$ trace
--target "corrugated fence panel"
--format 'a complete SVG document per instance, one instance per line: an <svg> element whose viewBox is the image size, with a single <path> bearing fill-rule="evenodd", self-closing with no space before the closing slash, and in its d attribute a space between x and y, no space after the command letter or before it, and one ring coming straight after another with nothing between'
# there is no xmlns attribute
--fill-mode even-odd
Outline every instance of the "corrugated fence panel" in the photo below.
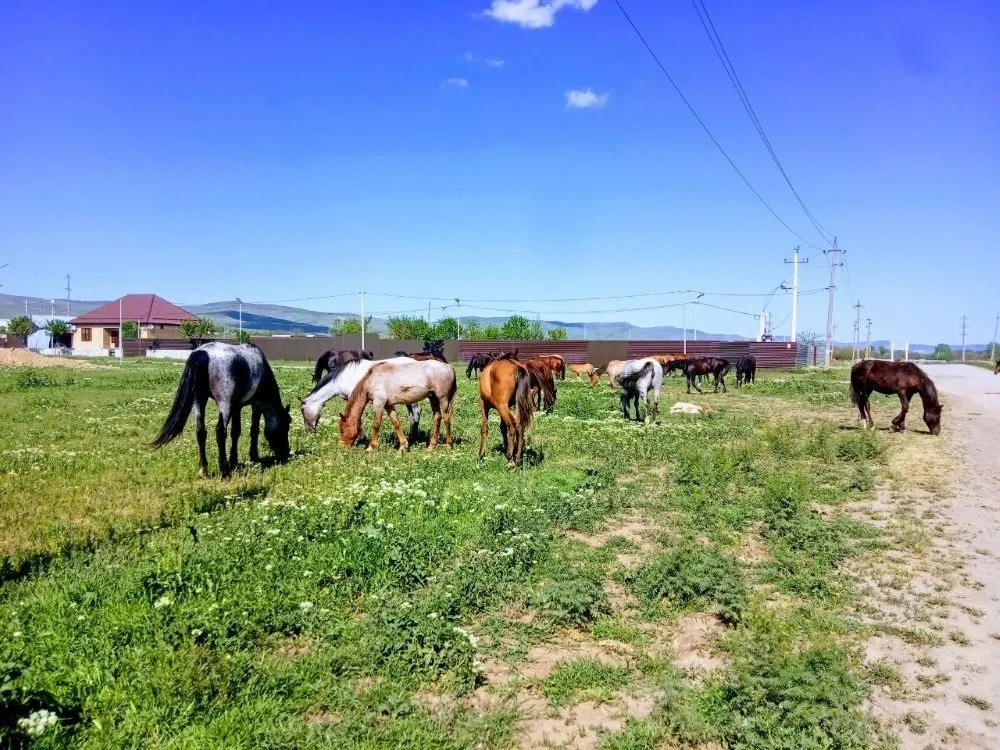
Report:
<svg viewBox="0 0 1000 750"><path fill-rule="evenodd" d="M497 350L509 351L518 350L519 359L525 359L535 356L551 354L556 354L562 356L568 364L581 364L587 362L589 353L588 342L584 340L572 341L467 341L463 340L458 342L459 361L466 362L476 353L487 353Z"/></svg>
<svg viewBox="0 0 1000 750"><path fill-rule="evenodd" d="M754 355L760 368L791 368L796 366L797 345L788 342L712 341L688 341L686 347L688 356L697 357L717 357L726 359L735 364L741 355ZM647 357L656 354L684 354L684 343L680 341L628 341L628 358Z"/></svg>
<svg viewBox="0 0 1000 750"><path fill-rule="evenodd" d="M796 367L797 344L789 342L749 342L749 353L756 358L758 367L763 368L792 368Z"/></svg>

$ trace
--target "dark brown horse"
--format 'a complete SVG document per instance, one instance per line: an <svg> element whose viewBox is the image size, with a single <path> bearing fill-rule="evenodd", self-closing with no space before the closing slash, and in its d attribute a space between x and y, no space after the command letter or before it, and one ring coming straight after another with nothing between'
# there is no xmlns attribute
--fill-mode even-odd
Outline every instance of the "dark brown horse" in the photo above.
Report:
<svg viewBox="0 0 1000 750"><path fill-rule="evenodd" d="M741 355L736 364L736 384L737 388L741 388L744 383L750 384L755 382L755 375L757 363L755 357L751 355Z"/></svg>
<svg viewBox="0 0 1000 750"><path fill-rule="evenodd" d="M664 368L665 374L674 370L681 370L687 377L687 393L691 392L693 386L699 393L703 393L697 383L697 378L702 376L713 375L715 384L715 392L719 391L720 384L724 393L726 392L725 377L731 366L728 360L722 358L708 357L675 360L668 363Z"/></svg>
<svg viewBox="0 0 1000 750"><path fill-rule="evenodd" d="M997 360L994 370L994 374L1000 374L1000 360Z"/></svg>
<svg viewBox="0 0 1000 750"><path fill-rule="evenodd" d="M536 409L541 409L544 405L545 411L551 411L554 406L556 399L555 372L549 363L551 358L545 357L537 357L528 360L523 363L528 372L531 379L531 392L536 404Z"/></svg>
<svg viewBox="0 0 1000 750"><path fill-rule="evenodd" d="M467 379L471 379L474 374L478 375L493 359L490 353L474 353L467 364Z"/></svg>
<svg viewBox="0 0 1000 750"><path fill-rule="evenodd" d="M862 427L875 426L871 415L870 398L872 392L898 395L901 405L901 411L892 421L891 431L901 431L905 429L905 421L910 401L915 394L920 394L923 404L925 422L932 436L940 434L940 421L942 409L934 383L922 370L913 363L876 360L862 360L851 369L851 399L859 408Z"/></svg>
<svg viewBox="0 0 1000 750"><path fill-rule="evenodd" d="M314 368L313 379L314 385L319 383L322 378L326 374L334 367L340 364L344 364L350 361L365 359L370 360L374 360L374 353L370 350L326 350L317 360Z"/></svg>
<svg viewBox="0 0 1000 750"><path fill-rule="evenodd" d="M501 358L488 364L479 378L482 413L479 458L484 458L488 434L490 408L496 409L500 417L504 451L508 461L508 467L512 469L522 465L526 430L531 423L534 407L531 396L531 380L528 371L522 364L511 358Z"/></svg>

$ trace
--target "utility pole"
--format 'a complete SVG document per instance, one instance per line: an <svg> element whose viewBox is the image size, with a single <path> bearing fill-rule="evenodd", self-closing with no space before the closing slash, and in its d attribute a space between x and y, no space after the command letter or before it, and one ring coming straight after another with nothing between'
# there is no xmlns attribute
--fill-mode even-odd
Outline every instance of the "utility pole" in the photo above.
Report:
<svg viewBox="0 0 1000 750"><path fill-rule="evenodd" d="M967 316L963 314L962 319L961 331L962 335L962 362L964 363L966 360L966 343L967 321Z"/></svg>
<svg viewBox="0 0 1000 750"><path fill-rule="evenodd" d="M66 274L66 292L67 316L71 315L70 311L71 289L70 282L71 278L70 274Z"/></svg>
<svg viewBox="0 0 1000 750"><path fill-rule="evenodd" d="M858 351L860 347L860 313L863 306L860 301L853 306L856 311L856 319L853 325L852 354L852 365L858 358Z"/></svg>
<svg viewBox="0 0 1000 750"><path fill-rule="evenodd" d="M866 355L866 359L871 359L871 328L872 322L871 318L867 318L867 336Z"/></svg>
<svg viewBox="0 0 1000 750"><path fill-rule="evenodd" d="M687 323L686 318L687 306L686 302L682 307L682 316L683 320L682 324L683 328L683 352L686 356L687 352Z"/></svg>
<svg viewBox="0 0 1000 750"><path fill-rule="evenodd" d="M842 264L837 261L839 253L846 252L838 247L837 237L834 237L832 248L822 252L831 256L829 261L830 269L830 277L828 310L826 336L825 342L826 346L826 366L829 367L832 361L833 347L834 311L836 284L836 268Z"/></svg>
<svg viewBox="0 0 1000 750"><path fill-rule="evenodd" d="M431 302L429 299L428 304L427 319L427 323L429 327L431 320Z"/></svg>
<svg viewBox="0 0 1000 750"><path fill-rule="evenodd" d="M361 334L361 349L364 350L365 346L365 327L364 304L365 291L360 291L360 312Z"/></svg>
<svg viewBox="0 0 1000 750"><path fill-rule="evenodd" d="M238 302L239 308L239 338L242 339L242 305L243 303L241 298L236 297L236 301Z"/></svg>
<svg viewBox="0 0 1000 750"><path fill-rule="evenodd" d="M792 343L797 343L798 302L798 296L799 282L798 269L799 263L809 263L809 258L800 260L799 255L799 246L795 246L792 260L784 259L785 264L791 263L793 267L792 300L791 327L791 335L790 339Z"/></svg>
<svg viewBox="0 0 1000 750"><path fill-rule="evenodd" d="M997 341L998 333L1000 333L1000 313L998 313L996 319L994 334L991 347L991 361L995 360L996 354L996 345Z"/></svg>
<svg viewBox="0 0 1000 750"><path fill-rule="evenodd" d="M458 331L457 340L461 340L461 323L460 300L457 298L455 298L455 302L457 307L456 313L457 321L457 325Z"/></svg>

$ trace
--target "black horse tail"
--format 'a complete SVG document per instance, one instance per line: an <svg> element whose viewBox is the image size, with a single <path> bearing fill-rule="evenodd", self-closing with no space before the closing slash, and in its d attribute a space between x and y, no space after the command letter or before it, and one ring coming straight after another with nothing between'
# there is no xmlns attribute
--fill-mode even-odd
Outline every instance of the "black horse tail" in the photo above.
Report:
<svg viewBox="0 0 1000 750"><path fill-rule="evenodd" d="M856 405L859 403L859 395L857 391L853 382L852 381L850 388L849 394L852 403Z"/></svg>
<svg viewBox="0 0 1000 750"><path fill-rule="evenodd" d="M473 370L475 365L477 364L476 355L473 355L468 364L467 369L467 379L471 379Z"/></svg>
<svg viewBox="0 0 1000 750"><path fill-rule="evenodd" d="M324 353L317 359L313 374L313 383L318 384L322 378L324 370L328 369L328 364L330 352L324 352Z"/></svg>
<svg viewBox="0 0 1000 750"><path fill-rule="evenodd" d="M644 377L651 375L654 370L653 362L646 362L642 368L628 375L620 377L618 381L619 386L623 392L633 392L636 390L638 381Z"/></svg>
<svg viewBox="0 0 1000 750"><path fill-rule="evenodd" d="M188 358L175 397L171 410L157 437L152 442L152 447L157 448L164 446L182 433L189 415L194 404L199 380L207 384L209 355L206 351L196 350Z"/></svg>
<svg viewBox="0 0 1000 750"><path fill-rule="evenodd" d="M522 367L518 367L516 372L515 403L518 413L518 418L522 430L527 429L531 422L534 409L534 404L531 395L531 377L527 370Z"/></svg>

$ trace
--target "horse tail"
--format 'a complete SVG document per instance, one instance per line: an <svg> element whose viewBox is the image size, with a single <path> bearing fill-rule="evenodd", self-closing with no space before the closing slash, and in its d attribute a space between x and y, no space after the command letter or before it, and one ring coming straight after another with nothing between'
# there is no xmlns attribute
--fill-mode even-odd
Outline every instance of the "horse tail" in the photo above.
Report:
<svg viewBox="0 0 1000 750"><path fill-rule="evenodd" d="M175 397L171 410L158 435L152 442L152 447L157 448L164 446L182 433L195 401L199 379L207 383L209 355L206 351L196 350L188 358Z"/></svg>
<svg viewBox="0 0 1000 750"><path fill-rule="evenodd" d="M618 384L623 391L633 391L637 388L638 381L653 374L654 368L652 362L646 362L640 369L628 375L619 377Z"/></svg>
<svg viewBox="0 0 1000 750"><path fill-rule="evenodd" d="M314 384L318 384L322 378L323 372L327 367L330 351L323 353L317 360L314 368L313 379Z"/></svg>
<svg viewBox="0 0 1000 750"><path fill-rule="evenodd" d="M539 378L540 385L543 391L545 402L550 405L554 405L556 398L556 393L554 385L554 380L547 377L543 378Z"/></svg>
<svg viewBox="0 0 1000 750"><path fill-rule="evenodd" d="M531 377L527 370L519 366L516 370L515 402L518 413L518 418L522 430L526 429L530 426L534 409L534 404L531 395Z"/></svg>

